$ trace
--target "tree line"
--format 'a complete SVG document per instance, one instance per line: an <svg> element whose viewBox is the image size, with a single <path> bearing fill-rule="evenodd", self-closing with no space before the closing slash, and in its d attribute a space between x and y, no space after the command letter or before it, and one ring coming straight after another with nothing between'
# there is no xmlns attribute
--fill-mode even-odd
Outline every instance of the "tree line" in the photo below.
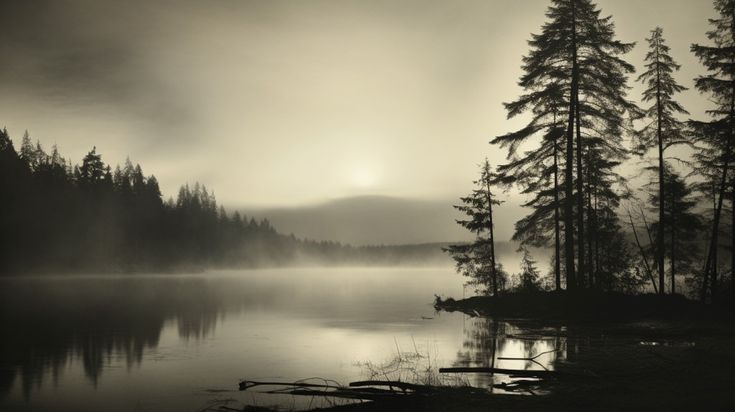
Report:
<svg viewBox="0 0 735 412"><path fill-rule="evenodd" d="M352 247L338 242L302 239L279 233L267 219L257 221L238 212L228 212L216 202L214 193L199 183L181 186L176 197L164 202L156 176L144 174L141 166L130 161L114 168L105 163L95 146L78 165L63 157L55 145L48 154L39 142L33 143L26 131L17 151L7 130L3 129L0 136L0 274L79 272L128 272L201 270L209 268L254 267L300 264L419 264L433 258L438 245Z"/></svg>
<svg viewBox="0 0 735 412"><path fill-rule="evenodd" d="M507 162L492 168L485 159L475 191L456 208L470 217L457 222L478 235L476 243L446 248L456 260L458 270L493 294L504 273L493 255L492 207L499 203L493 189L517 188L528 199L523 205L532 211L515 225L514 239L523 246L554 248L551 273L553 290L589 289L639 291L646 287L660 294L681 292L681 284L703 300L717 300L727 295L721 291L729 283L731 292L735 261L735 179L733 149L735 134L735 0L713 0L718 17L709 21L708 44L692 44L691 51L703 65L703 73L694 80L694 86L710 103L707 120L688 119L688 112L675 98L687 89L675 79L680 67L672 57L661 27L654 28L646 40L648 50L642 72L635 80L643 85L642 108L629 97L629 80L636 70L624 57L636 44L617 40L612 16L604 16L593 0L552 0L546 12L547 21L528 42L530 51L523 57L520 97L505 104L509 120L522 115L530 119L524 128L496 137L489 143L507 151ZM637 159L645 161L639 176L650 176L642 188L633 189L620 170ZM683 145L688 156L678 156L670 149ZM524 270L521 279L530 279L536 269ZM731 217L724 216L729 202ZM531 258L525 253L524 268Z"/></svg>

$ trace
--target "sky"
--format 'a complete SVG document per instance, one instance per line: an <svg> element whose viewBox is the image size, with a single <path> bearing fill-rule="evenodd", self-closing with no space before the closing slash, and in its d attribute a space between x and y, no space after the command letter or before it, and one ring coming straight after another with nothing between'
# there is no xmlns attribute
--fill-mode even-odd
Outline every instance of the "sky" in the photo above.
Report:
<svg viewBox="0 0 735 412"><path fill-rule="evenodd" d="M527 39L544 23L548 0L419 0L201 1L5 0L0 3L1 32L0 39L0 126L6 126L17 144L25 128L47 148L56 143L64 155L77 161L94 146L112 166L130 158L159 179L165 197L175 194L181 183L199 181L215 191L219 202L229 206L292 207L354 196L374 195L423 199L454 198L470 190L478 165L486 155L495 164L503 161L505 153L487 144L492 137L519 128L525 119L507 120L502 104L521 94L517 84ZM713 17L711 0L598 0L604 15L613 14L619 39L639 43L626 59L641 68L648 31L660 24L676 59L683 67L677 78L687 87L703 69L689 51L691 42L706 42L707 18ZM695 117L702 117L708 101L691 89L679 98ZM641 87L631 89L631 98L638 99Z"/></svg>

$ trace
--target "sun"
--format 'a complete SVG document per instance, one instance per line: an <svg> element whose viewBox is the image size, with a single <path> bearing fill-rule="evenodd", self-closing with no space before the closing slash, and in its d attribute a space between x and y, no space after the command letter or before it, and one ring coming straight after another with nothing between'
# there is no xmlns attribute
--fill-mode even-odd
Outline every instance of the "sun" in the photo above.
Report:
<svg viewBox="0 0 735 412"><path fill-rule="evenodd" d="M372 169L367 167L357 167L352 170L351 175L351 180L354 185L359 188L363 189L372 188L377 184L378 180L378 176L376 172Z"/></svg>

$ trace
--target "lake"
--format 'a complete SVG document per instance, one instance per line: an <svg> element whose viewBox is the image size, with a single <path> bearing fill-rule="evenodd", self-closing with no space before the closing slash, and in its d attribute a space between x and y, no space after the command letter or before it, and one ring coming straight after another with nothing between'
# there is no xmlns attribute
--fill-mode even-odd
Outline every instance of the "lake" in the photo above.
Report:
<svg viewBox="0 0 735 412"><path fill-rule="evenodd" d="M432 306L434 295L463 297L463 278L447 268L302 268L224 271L187 275L153 275L0 278L0 325L3 331L0 341L0 410L67 411L199 411L217 402L230 400L232 406L246 404L298 409L316 405L311 399L236 390L240 379L286 382L318 377L346 384L381 372L401 361L401 370L388 371L395 377L408 380L429 379L424 371L447 366L491 366L519 369L553 368L556 357L564 357L563 345L553 333L524 336L526 331L517 325L453 313L435 313ZM503 376L473 375L460 378L484 388L503 380ZM497 359L501 357L535 357L536 362Z"/></svg>

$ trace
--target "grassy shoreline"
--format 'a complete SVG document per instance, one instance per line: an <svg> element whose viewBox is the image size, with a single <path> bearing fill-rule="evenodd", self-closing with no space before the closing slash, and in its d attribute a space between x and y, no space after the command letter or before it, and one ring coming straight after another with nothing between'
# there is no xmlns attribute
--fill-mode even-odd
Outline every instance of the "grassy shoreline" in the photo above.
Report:
<svg viewBox="0 0 735 412"><path fill-rule="evenodd" d="M580 293L548 292L503 295L498 297L473 297L460 300L436 298L436 310L459 311L475 316L511 319L530 325L567 325L555 330L568 342L566 358L553 368L560 374L543 380L545 395L529 396L488 392L469 387L443 387L432 395L419 394L321 409L334 412L417 411L481 412L492 411L651 411L731 410L735 402L735 373L735 328L732 324L732 307L727 301L717 305L704 305L677 295L636 295L585 291ZM573 378L583 371L589 378Z"/></svg>

